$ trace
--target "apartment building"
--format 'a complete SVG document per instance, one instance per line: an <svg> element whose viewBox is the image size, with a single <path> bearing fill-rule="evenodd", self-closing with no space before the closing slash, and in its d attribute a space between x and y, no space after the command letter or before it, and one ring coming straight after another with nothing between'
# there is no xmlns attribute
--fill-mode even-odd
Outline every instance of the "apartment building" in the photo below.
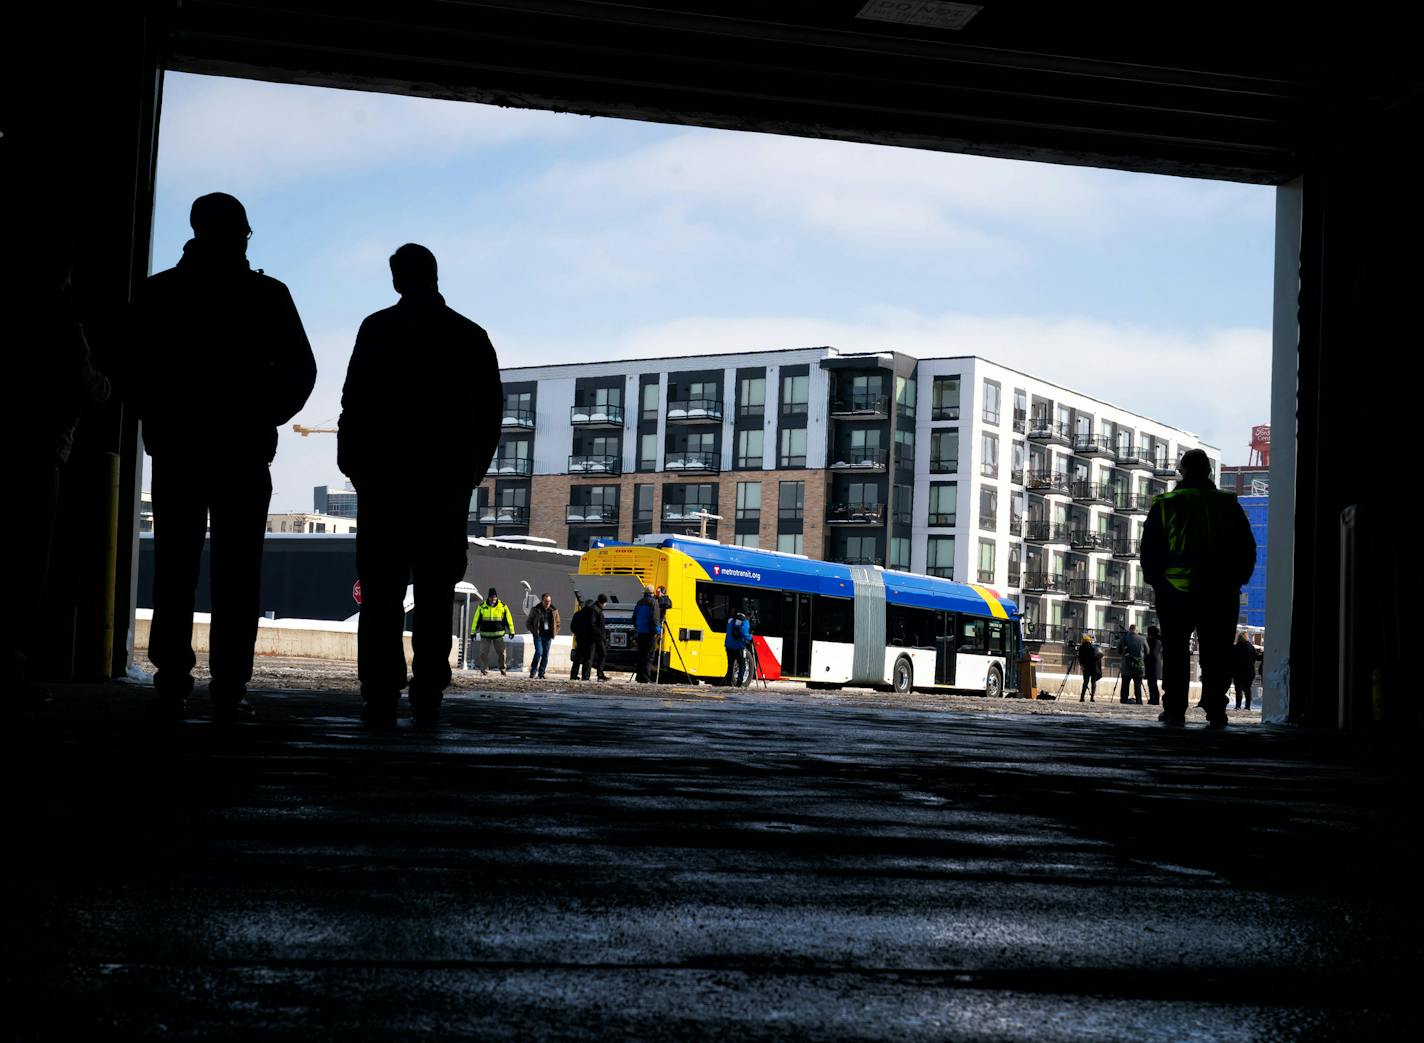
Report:
<svg viewBox="0 0 1424 1043"><path fill-rule="evenodd" d="M302 533L307 534L330 533L354 533L357 529L355 518L318 513L289 512L285 513L271 513L267 515L266 532L271 533Z"/></svg>
<svg viewBox="0 0 1424 1043"><path fill-rule="evenodd" d="M689 533L853 564L874 564L984 584L1018 601L1034 640L1060 641L1087 629L1100 634L1152 621L1152 593L1142 581L1138 559L1141 527L1153 495L1166 490L1182 453L1200 446L1216 461L1218 452L1181 430L975 356L919 359L891 351L849 354L822 348L504 369L503 439L470 511L471 532L483 535L529 534L580 550L601 536L626 540L651 532Z"/></svg>

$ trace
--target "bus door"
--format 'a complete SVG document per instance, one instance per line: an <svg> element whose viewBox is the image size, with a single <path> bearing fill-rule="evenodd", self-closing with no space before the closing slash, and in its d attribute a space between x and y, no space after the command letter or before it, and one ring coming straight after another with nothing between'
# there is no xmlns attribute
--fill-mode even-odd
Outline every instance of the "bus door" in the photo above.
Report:
<svg viewBox="0 0 1424 1043"><path fill-rule="evenodd" d="M808 678L811 668L811 595L783 591L781 621L783 644L781 671L783 675Z"/></svg>
<svg viewBox="0 0 1424 1043"><path fill-rule="evenodd" d="M955 682L956 673L955 615L947 612L943 634L935 638L936 662L936 671L935 680L937 684L951 685Z"/></svg>

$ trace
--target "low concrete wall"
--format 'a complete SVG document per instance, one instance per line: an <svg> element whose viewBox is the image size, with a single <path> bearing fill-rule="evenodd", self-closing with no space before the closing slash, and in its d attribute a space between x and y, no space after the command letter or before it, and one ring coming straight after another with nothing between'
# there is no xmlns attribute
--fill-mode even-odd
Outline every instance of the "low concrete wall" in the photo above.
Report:
<svg viewBox="0 0 1424 1043"><path fill-rule="evenodd" d="M357 633L353 626L343 623L327 623L323 621L274 620L260 619L254 652L259 656L307 658L354 662L357 658ZM211 620L209 614L197 613L194 618L192 646L196 653L205 654L210 651ZM148 650L152 611L140 609L134 625L134 645L136 650ZM412 661L411 633L403 632L403 641L407 665ZM452 635L449 662L453 666L457 663L458 641Z"/></svg>
<svg viewBox="0 0 1424 1043"><path fill-rule="evenodd" d="M515 636L506 642L507 656L507 668L511 671L527 672L533 653L532 639L527 633ZM555 673L567 677L570 671L572 662L572 638L566 635L554 638L550 653L546 673ZM468 669L478 669L479 642L471 638L468 643Z"/></svg>

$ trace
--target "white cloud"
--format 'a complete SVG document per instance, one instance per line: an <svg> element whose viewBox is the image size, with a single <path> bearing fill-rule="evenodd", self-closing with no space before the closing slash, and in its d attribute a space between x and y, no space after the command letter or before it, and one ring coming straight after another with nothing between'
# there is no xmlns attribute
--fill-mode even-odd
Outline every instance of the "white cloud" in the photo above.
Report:
<svg viewBox="0 0 1424 1043"><path fill-rule="evenodd" d="M1227 463L1244 462L1250 426L1269 421L1271 334L1267 328L1233 328L1196 331L1166 330L1080 318L994 317L952 313L932 315L882 309L850 322L791 317L693 317L637 329L602 343L580 343L574 352L565 345L511 342L506 356L548 363L585 361L591 358L647 358L828 345L847 351L895 350L921 358L974 354L1192 432L1221 449Z"/></svg>
<svg viewBox="0 0 1424 1043"><path fill-rule="evenodd" d="M862 243L962 251L997 267L1016 263L1025 256L1022 239L1042 237L1096 241L1145 218L1195 222L1224 218L1270 222L1273 203L1270 190L1243 186L834 141L692 130L611 159L555 165L535 188L548 202L593 212L646 208L673 201L694 211L716 209L740 219L792 220L806 228Z"/></svg>
<svg viewBox="0 0 1424 1043"><path fill-rule="evenodd" d="M444 159L527 139L565 137L589 121L569 115L357 91L303 87L236 79L169 74L164 96L159 153L159 181L174 191L249 190L309 177L327 177L347 171L416 163L427 169Z"/></svg>

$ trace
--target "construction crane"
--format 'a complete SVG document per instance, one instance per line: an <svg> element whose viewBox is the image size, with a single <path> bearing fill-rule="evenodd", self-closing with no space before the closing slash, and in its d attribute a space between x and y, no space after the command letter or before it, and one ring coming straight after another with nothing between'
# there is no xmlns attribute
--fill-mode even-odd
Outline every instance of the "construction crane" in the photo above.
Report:
<svg viewBox="0 0 1424 1043"><path fill-rule="evenodd" d="M337 428L321 427L307 427L297 423L292 423L292 430L304 437L314 434L329 433L338 433Z"/></svg>

